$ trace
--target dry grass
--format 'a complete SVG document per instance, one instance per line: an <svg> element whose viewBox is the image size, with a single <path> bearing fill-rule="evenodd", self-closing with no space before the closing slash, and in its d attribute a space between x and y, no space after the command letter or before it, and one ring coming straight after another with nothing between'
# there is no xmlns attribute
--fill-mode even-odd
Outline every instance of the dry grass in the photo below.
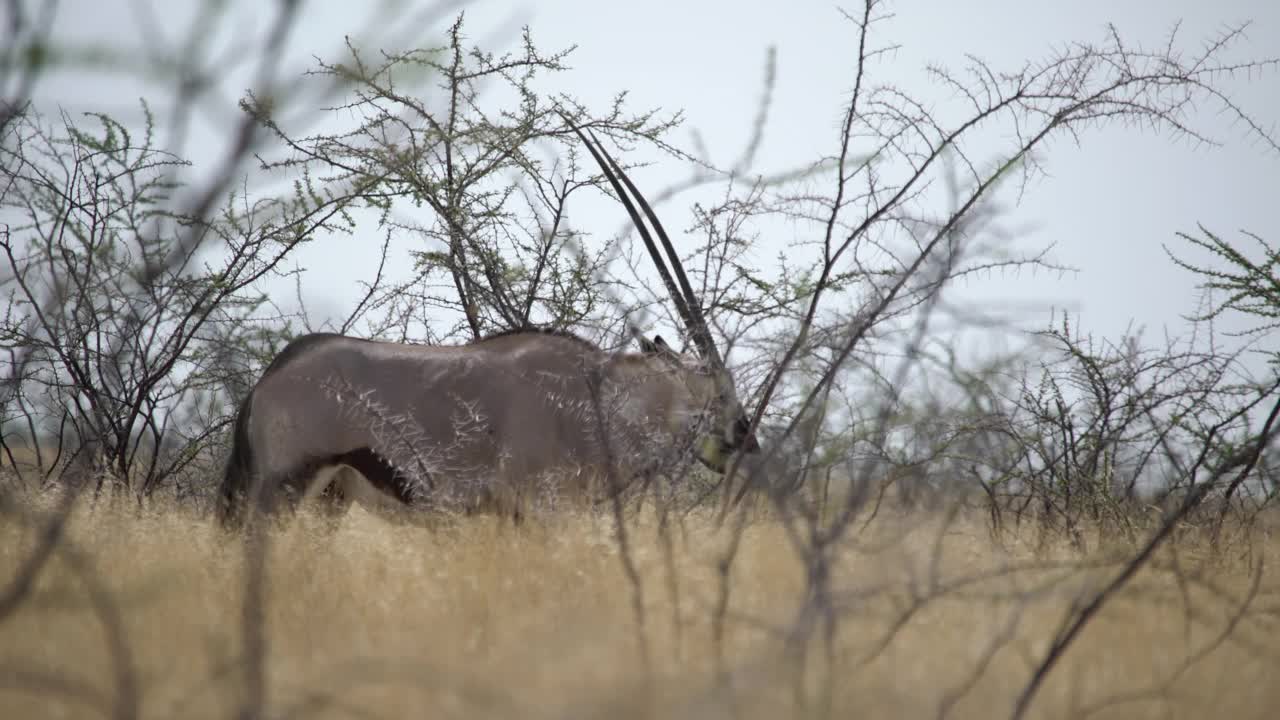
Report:
<svg viewBox="0 0 1280 720"><path fill-rule="evenodd" d="M675 537L670 576L654 522L642 518L632 529L641 576L653 677L647 682L630 597L608 518L579 515L513 527L482 517L437 530L389 526L357 510L330 536L305 520L272 535L268 563L268 717L779 717L805 714L794 694L795 662L782 660L782 637L803 599L801 567L777 523L764 522L748 527L732 577L726 641L733 691L718 685L711 624L719 583L716 565L726 541L704 517L690 517ZM842 552L836 571L843 618L831 648L834 717L1005 717L1073 601L1112 572L1127 547L1112 547L1086 556L1012 539L997 547L979 523L885 517ZM1272 570L1280 541L1261 534L1251 538L1249 559L1209 560L1191 539L1161 558L1089 626L1048 681L1033 707L1032 717L1271 717L1280 700L1280 576ZM243 563L241 546L205 521L176 511L102 510L77 512L69 530L72 546L108 590L121 613L144 718L231 717L242 694L239 658ZM121 661L109 654L99 610L87 598L83 573L62 553L42 575L32 597L0 624L0 717L93 717L108 714ZM7 518L0 530L0 595L33 545L35 533ZM807 661L811 697L823 677L823 645L817 642Z"/></svg>

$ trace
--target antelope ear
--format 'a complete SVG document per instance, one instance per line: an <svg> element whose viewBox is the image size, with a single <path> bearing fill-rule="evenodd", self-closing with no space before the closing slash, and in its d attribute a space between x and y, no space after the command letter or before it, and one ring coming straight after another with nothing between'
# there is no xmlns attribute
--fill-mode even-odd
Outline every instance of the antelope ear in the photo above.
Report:
<svg viewBox="0 0 1280 720"><path fill-rule="evenodd" d="M669 353L674 353L674 352L661 336L655 334L652 343L657 350Z"/></svg>
<svg viewBox="0 0 1280 720"><path fill-rule="evenodd" d="M659 352L659 348L658 344L648 339L641 335L637 335L637 339L639 343L641 351L646 354L655 354ZM655 338L660 341L660 338Z"/></svg>

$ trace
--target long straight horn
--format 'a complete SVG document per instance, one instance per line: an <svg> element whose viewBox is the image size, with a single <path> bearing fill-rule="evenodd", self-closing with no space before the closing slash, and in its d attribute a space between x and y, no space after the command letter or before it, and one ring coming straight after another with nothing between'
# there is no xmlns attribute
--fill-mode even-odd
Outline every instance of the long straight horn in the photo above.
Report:
<svg viewBox="0 0 1280 720"><path fill-rule="evenodd" d="M656 231L683 293L688 309L688 322L695 341L707 359L713 362L716 367L723 367L723 362L719 354L701 309L699 298L694 292L676 252L664 228L644 196L632 182L622 169L605 150L592 132L591 136L601 152L641 207Z"/></svg>
<svg viewBox="0 0 1280 720"><path fill-rule="evenodd" d="M723 367L723 362L716 348L697 298L693 291L677 255L663 227L651 207L623 170L608 154L592 133L590 138L568 118L564 118L588 148L623 203L642 238L677 309L703 356L717 367ZM637 200L659 237L680 283L680 290L676 285L652 238L628 196L628 191Z"/></svg>
<svg viewBox="0 0 1280 720"><path fill-rule="evenodd" d="M605 174L627 211L642 238L664 284L676 307L678 314L687 326L692 326L690 311L659 252L653 239L624 188L615 175L610 170L611 159L607 161L603 155L603 148L598 149L576 124L564 117L586 146Z"/></svg>

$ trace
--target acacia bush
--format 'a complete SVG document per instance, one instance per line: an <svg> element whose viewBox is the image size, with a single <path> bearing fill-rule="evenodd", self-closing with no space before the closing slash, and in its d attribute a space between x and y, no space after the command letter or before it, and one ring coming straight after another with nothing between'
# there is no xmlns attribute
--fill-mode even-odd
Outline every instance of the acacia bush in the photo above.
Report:
<svg viewBox="0 0 1280 720"><path fill-rule="evenodd" d="M243 366L227 362L227 354L261 352L262 330L243 321L264 303L261 295L246 289L270 267L274 238L269 232L234 236L229 218L207 223L174 211L174 168L183 161L155 147L151 124L137 134L104 114L91 115L79 124L64 115L56 126L32 111L12 119L0 141L0 210L11 219L0 240L4 255L6 312L0 330L7 352L2 445L12 470L21 481L47 483L71 467L101 488L108 477L146 497L203 457L202 472L226 429L227 388L244 385ZM229 256L209 261L202 244L186 249L177 240L179 232L213 236L233 249Z"/></svg>

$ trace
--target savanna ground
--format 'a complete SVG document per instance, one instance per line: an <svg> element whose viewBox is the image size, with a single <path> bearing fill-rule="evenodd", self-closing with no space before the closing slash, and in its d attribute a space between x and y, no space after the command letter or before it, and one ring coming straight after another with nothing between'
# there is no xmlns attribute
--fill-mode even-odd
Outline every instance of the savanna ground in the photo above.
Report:
<svg viewBox="0 0 1280 720"><path fill-rule="evenodd" d="M1088 598L1132 556L1134 545L1102 532L1086 539L1087 551L1075 549L1029 522L993 537L983 517L966 513L886 512L844 542L832 570L840 618L831 643L812 642L805 664L804 697L796 696L798 659L784 649L805 589L803 571L780 523L761 511L746 525L731 573L720 666L714 639L721 561L730 532L701 510L683 517L665 543L651 512L628 521L631 554L641 575L647 666L611 516L582 514L543 517L516 526L488 517L463 518L432 529L390 524L357 508L331 533L310 515L270 532L265 577L266 701L267 717L787 717L830 711L833 717L1005 717L1073 605ZM0 718L110 716L122 680L136 690L139 718L233 717L243 695L241 661L245 560L243 545L209 520L178 508L123 502L76 509L66 528L67 538L20 607L0 621ZM1280 549L1274 523L1259 522L1213 552L1192 525L1169 544L1083 629L1030 707L1030 717L1270 717L1280 700L1280 577L1274 569ZM0 578L15 578L31 556L39 530L10 521L0 528ZM830 662L830 707L819 701ZM115 634L103 619L114 613L122 620Z"/></svg>

